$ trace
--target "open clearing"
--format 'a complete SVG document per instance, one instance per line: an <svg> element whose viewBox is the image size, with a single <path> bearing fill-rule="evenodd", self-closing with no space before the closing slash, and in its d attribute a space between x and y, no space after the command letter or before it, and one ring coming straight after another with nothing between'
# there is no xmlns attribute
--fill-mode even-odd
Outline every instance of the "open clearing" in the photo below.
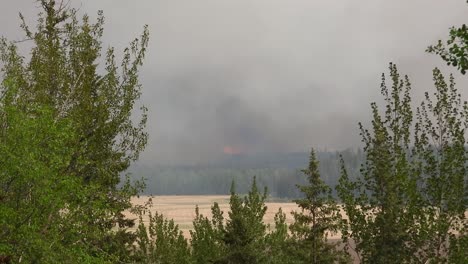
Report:
<svg viewBox="0 0 468 264"><path fill-rule="evenodd" d="M217 202L224 213L223 216L228 218L229 204L229 195L208 195L180 196L174 195L172 196L153 196L152 199L153 206L151 211L163 214L166 218L173 219L188 239L190 236L189 232L193 227L192 221L195 217L195 206L199 206L200 213L210 218L211 216L211 207L215 201ZM299 210L295 203L266 202L267 210L264 218L265 224L270 224L273 229L274 227L274 216L278 211L280 207L286 215L288 224L293 222L292 211ZM132 199L132 203L136 205L144 205L150 197L148 196L140 196L139 198L135 197ZM331 239L339 238L339 234L335 234Z"/></svg>

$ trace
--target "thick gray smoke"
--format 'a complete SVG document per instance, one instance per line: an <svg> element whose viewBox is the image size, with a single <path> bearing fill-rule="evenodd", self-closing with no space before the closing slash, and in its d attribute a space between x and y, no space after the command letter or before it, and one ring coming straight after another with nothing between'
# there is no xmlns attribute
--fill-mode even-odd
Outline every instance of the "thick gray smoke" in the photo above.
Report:
<svg viewBox="0 0 468 264"><path fill-rule="evenodd" d="M412 79L415 95L431 88L431 67L444 65L440 59L424 52L427 46L446 36L450 26L466 22L468 7L464 0L340 0L146 0L132 1L124 0L72 1L72 5L91 15L102 9L106 17L105 45L116 46L119 50L140 33L144 24L149 24L151 41L145 66L141 73L143 88L143 101L150 109L148 129L150 136L148 148L142 158L144 162L169 164L204 163L225 153L249 153L303 151L312 146L324 149L339 149L359 145L357 122L369 120L369 102L379 100L380 73L386 71L389 61L397 62L402 73L409 74ZM33 23L37 5L33 0L7 0L0 3L0 33L11 39L22 39L16 14L21 10Z"/></svg>

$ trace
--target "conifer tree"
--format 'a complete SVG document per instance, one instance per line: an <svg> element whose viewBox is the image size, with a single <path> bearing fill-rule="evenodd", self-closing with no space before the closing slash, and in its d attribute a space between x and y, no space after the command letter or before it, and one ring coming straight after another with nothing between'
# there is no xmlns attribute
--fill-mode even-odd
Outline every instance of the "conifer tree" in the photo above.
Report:
<svg viewBox="0 0 468 264"><path fill-rule="evenodd" d="M290 227L291 232L294 243L294 253L297 259L301 260L301 263L327 263L346 262L346 255L336 249L336 245L327 240L327 236L331 233L337 233L341 218L339 208L331 194L331 188L321 179L318 167L318 162L316 158L314 149L312 149L310 155L308 168L301 171L306 175L309 184L298 186L299 190L303 193L304 198L295 200L294 201L302 211L297 212L293 212L294 222Z"/></svg>
<svg viewBox="0 0 468 264"><path fill-rule="evenodd" d="M148 211L148 221L147 223L142 219L146 216L144 211L139 213L139 222L138 229L136 233L136 238L137 246L133 246L132 259L138 263L146 263L150 264L154 263L167 264L171 264L175 263L186 264L192 263L192 259L187 239L184 236L182 232L172 219L166 219L162 214L154 213L154 214Z"/></svg>
<svg viewBox="0 0 468 264"><path fill-rule="evenodd" d="M254 264L259 263L267 263L267 257L265 254L265 244L266 226L263 219L267 209L265 205L266 195L266 188L262 195L258 189L255 176L254 178L251 189L246 197L243 199L235 192L234 181L231 187L230 207L229 218L226 223L223 236L223 241L226 246L226 255L215 263L224 263L233 264L250 263Z"/></svg>
<svg viewBox="0 0 468 264"><path fill-rule="evenodd" d="M286 222L286 215L280 207L278 211L275 215L274 220L274 229L270 231L266 238L267 255L269 256L269 263L274 264L283 264L302 263L291 254L293 243L291 243L291 239L288 230L288 226Z"/></svg>
<svg viewBox="0 0 468 264"><path fill-rule="evenodd" d="M220 209L218 203L215 202L211 208L212 216L211 220L201 214L197 205L196 210L196 216L193 222L194 229L190 231L191 237L192 255L195 262L199 264L208 263L214 263L225 255L225 246L223 240L222 240L224 232L224 220L223 213Z"/></svg>

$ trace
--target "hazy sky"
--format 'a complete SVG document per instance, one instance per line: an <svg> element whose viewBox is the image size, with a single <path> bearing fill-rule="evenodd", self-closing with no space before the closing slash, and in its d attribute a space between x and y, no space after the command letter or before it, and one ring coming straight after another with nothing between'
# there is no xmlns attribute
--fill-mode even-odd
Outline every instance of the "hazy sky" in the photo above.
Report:
<svg viewBox="0 0 468 264"><path fill-rule="evenodd" d="M106 18L104 44L121 50L132 39L140 34L144 24L148 24L150 31L150 45L145 65L141 72L141 81L143 85L143 103L149 107L148 129L150 136L149 144L142 158L144 162L169 163L202 163L228 152L259 153L263 152L304 151L313 146L322 149L341 149L360 144L356 122L370 120L369 102L379 100L380 73L385 72L390 61L397 63L403 74L409 74L414 86L414 93L418 95L431 88L431 68L445 65L438 57L424 53L427 46L447 36L449 26L467 23L468 7L464 0L193 0L92 0L72 1L72 5L93 16L102 8ZM19 29L18 11L22 12L32 24L38 4L31 0L2 0L0 4L0 34L12 39L21 39L23 35ZM459 89L468 94L466 82L458 78Z"/></svg>

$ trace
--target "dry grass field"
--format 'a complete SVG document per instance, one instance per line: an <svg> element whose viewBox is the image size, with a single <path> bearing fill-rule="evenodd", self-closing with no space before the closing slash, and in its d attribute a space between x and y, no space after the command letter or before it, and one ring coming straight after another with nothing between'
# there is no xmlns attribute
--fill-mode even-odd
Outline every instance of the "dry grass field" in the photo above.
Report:
<svg viewBox="0 0 468 264"><path fill-rule="evenodd" d="M197 204L201 213L206 216L211 217L211 207L215 201L217 202L224 213L225 218L228 217L229 205L229 196L211 195L179 196L176 195L172 196L153 196L152 201L153 205L152 212L157 212L163 214L166 218L173 219L183 233L186 238L190 239L190 235L189 231L193 228L192 222L195 216L195 208ZM293 223L292 211L299 210L295 203L266 202L267 210L264 220L266 224L270 224L273 229L274 225L274 216L280 207L286 215L288 224ZM150 197L148 196L142 196L138 198L136 196L132 200L133 205L144 205ZM330 235L329 237L330 241L339 241L341 238L341 233ZM358 259L355 252L351 250L351 255L354 260L354 263L359 263ZM341 215L345 216L344 211ZM466 213L468 219L468 210Z"/></svg>
<svg viewBox="0 0 468 264"><path fill-rule="evenodd" d="M227 217L229 209L229 196L211 195L179 196L174 195L172 196L153 196L152 199L153 206L151 211L163 214L166 218L173 219L188 239L190 237L189 230L193 227L192 222L195 217L195 206L199 206L200 213L211 218L211 207L215 201L219 204L224 216ZM264 220L274 228L274 216L278 211L280 207L286 215L288 223L292 223L293 219L291 212L298 209L295 203L266 202L267 210ZM138 198L136 197L132 199L132 203L136 205L144 205L150 197L146 196L141 196ZM331 238L339 238L338 234Z"/></svg>
<svg viewBox="0 0 468 264"><path fill-rule="evenodd" d="M186 238L190 240L190 235L189 231L193 228L192 222L195 217L195 207L198 205L200 213L208 217L211 217L211 207L215 201L219 204L225 218L228 217L229 205L229 195L196 195L192 196L184 195L171 195L169 196L155 196L151 197L153 206L151 211L163 214L166 218L173 219L183 233ZM297 204L290 202L266 202L267 210L264 220L266 224L270 224L273 229L274 227L274 216L278 211L280 207L286 215L288 225L294 221L291 212L298 210ZM132 203L135 205L144 205L150 197L148 196L141 196L132 198ZM329 241L335 242L341 240L341 233L328 235ZM350 252L354 261L353 263L359 263L357 258L354 252Z"/></svg>

